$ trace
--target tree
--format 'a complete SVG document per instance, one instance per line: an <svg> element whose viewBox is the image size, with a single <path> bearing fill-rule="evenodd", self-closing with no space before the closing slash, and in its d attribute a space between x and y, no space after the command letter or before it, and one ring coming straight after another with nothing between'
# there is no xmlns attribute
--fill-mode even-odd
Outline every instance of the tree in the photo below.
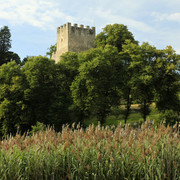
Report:
<svg viewBox="0 0 180 180"><path fill-rule="evenodd" d="M22 69L26 79L26 88L24 92L24 107L25 111L24 120L30 126L35 125L37 121L46 124L54 125L55 129L57 129L61 127L64 122L65 124L69 120L68 115L68 108L66 92L66 88L64 88L64 75L62 72L62 68L57 65L54 61L42 56L34 57L29 59L25 64Z"/></svg>
<svg viewBox="0 0 180 180"><path fill-rule="evenodd" d="M11 34L9 28L6 26L4 26L4 27L0 29L0 52L4 53L8 52L11 47L11 41L10 37L11 39Z"/></svg>
<svg viewBox="0 0 180 180"><path fill-rule="evenodd" d="M144 43L140 46L129 41L128 40L127 45L123 45L123 54L126 54L130 60L127 69L128 67L128 72L130 72L130 77L127 83L127 88L130 88L133 99L140 103L140 108L144 121L146 120L146 116L149 115L150 111L150 106L154 98L154 68L156 61L158 57L156 48L152 46L147 43Z"/></svg>
<svg viewBox="0 0 180 180"><path fill-rule="evenodd" d="M9 51L5 54L4 58L6 62L7 63L13 61L17 62L16 63L21 65L21 61L19 55L16 53Z"/></svg>
<svg viewBox="0 0 180 180"><path fill-rule="evenodd" d="M63 86L66 90L66 94L67 102L69 105L69 112L70 118L73 122L77 122L81 121L82 118L83 120L83 113L80 109L80 108L76 106L73 102L72 96L71 93L70 87L76 76L78 75L79 71L78 72L79 65L79 61L78 54L74 52L67 52L62 55L60 60L57 64L61 69L61 74L65 75L64 76Z"/></svg>
<svg viewBox="0 0 180 180"><path fill-rule="evenodd" d="M55 45L51 45L49 49L48 47L48 52L46 52L46 56L49 56L51 58L53 53L57 52L56 51L56 43Z"/></svg>
<svg viewBox="0 0 180 180"><path fill-rule="evenodd" d="M6 135L10 133L15 134L19 129L22 133L30 129L32 125L35 125L37 121L38 121L47 125L54 125L55 130L59 130L63 124L69 122L69 113L68 109L69 105L69 92L67 92L66 80L66 76L64 73L64 67L56 64L53 60L49 60L49 59L45 57L40 56L36 57L29 58L23 67L17 65L14 61L0 66L0 125L2 130L2 134Z"/></svg>
<svg viewBox="0 0 180 180"><path fill-rule="evenodd" d="M16 133L18 128L22 123L22 114L24 105L23 102L24 84L24 80L23 75L19 66L14 61L0 66L0 116L1 134L5 136L5 135L10 134L8 133L15 134Z"/></svg>
<svg viewBox="0 0 180 180"><path fill-rule="evenodd" d="M10 51L9 50L11 47L11 34L9 28L6 26L4 26L4 27L0 29L0 65L13 61L14 61L18 64L21 64L20 58L18 54Z"/></svg>
<svg viewBox="0 0 180 180"><path fill-rule="evenodd" d="M122 45L126 43L125 42L126 40L130 40L132 42L137 44L139 42L135 41L135 40L132 33L126 28L128 27L122 24L114 24L112 25L107 25L104 29L103 27L103 32L102 32L96 36L95 41L96 48L97 47L105 47L107 45L111 45L117 47L117 48L119 52L122 51Z"/></svg>
<svg viewBox="0 0 180 180"><path fill-rule="evenodd" d="M10 37L11 39L11 34L9 28L6 26L4 26L4 27L0 29L0 65L3 65L1 64L6 63L6 61L5 56L7 52L8 52L11 47L11 41Z"/></svg>
<svg viewBox="0 0 180 180"><path fill-rule="evenodd" d="M133 74L133 72L129 67L131 63L131 56L126 52L126 48L123 48L122 52L120 52L120 58L122 62L123 67L122 70L122 85L120 89L121 91L123 101L125 101L125 109L123 113L124 117L124 122L126 125L127 121L127 120L130 114L130 110L133 99L132 96L132 85L131 81Z"/></svg>
<svg viewBox="0 0 180 180"><path fill-rule="evenodd" d="M119 104L119 98L118 89L119 77L116 76L119 63L119 57L118 53L117 48L110 46L106 46L103 50L102 48L90 49L90 50L81 54L81 59L83 59L83 55L84 53L84 62L80 65L79 69L79 73L73 82L71 87L73 99L75 104L85 113L91 113L97 116L101 123L104 123L106 115L109 113L111 106Z"/></svg>
<svg viewBox="0 0 180 180"><path fill-rule="evenodd" d="M132 33L128 30L127 26L126 26L122 24L115 24L113 25L107 25L100 34L97 35L95 39L95 43L96 47L104 47L108 44L117 47L119 52L121 52L123 48L123 45L127 43L125 42L128 40L133 43L138 44L137 40L136 42L135 40ZM129 55L125 53L122 53L120 56L121 60L122 58L123 66L123 71L121 67L122 81L123 79L123 86L120 81L121 87L121 89L120 87L123 96L126 102L126 107L124 112L125 124L129 115L132 100L131 93L131 89L129 83L130 77L131 79L132 72L128 70L128 66L130 59Z"/></svg>
<svg viewBox="0 0 180 180"><path fill-rule="evenodd" d="M172 114L172 110L173 111L174 115L179 116L180 114L180 110L179 112L180 106L180 101L179 97L180 87L179 81L180 83L180 75L178 70L180 57L179 55L177 55L171 46L167 46L167 48L162 50L158 50L158 58L155 65L155 75L154 79L155 89L155 100L157 108L164 114L169 115L167 114ZM171 125L175 123L175 121L170 122L170 119L167 119L167 124L171 124Z"/></svg>
<svg viewBox="0 0 180 180"><path fill-rule="evenodd" d="M69 88L70 86L73 81L75 77L78 73L79 63L79 61L77 53L73 52L67 52L62 55L61 56L61 60L57 63L60 64L62 67L63 65L66 70L67 78L67 82L69 82Z"/></svg>
<svg viewBox="0 0 180 180"><path fill-rule="evenodd" d="M28 60L29 59L34 57L36 56L28 56L24 57L21 63L22 67Z"/></svg>

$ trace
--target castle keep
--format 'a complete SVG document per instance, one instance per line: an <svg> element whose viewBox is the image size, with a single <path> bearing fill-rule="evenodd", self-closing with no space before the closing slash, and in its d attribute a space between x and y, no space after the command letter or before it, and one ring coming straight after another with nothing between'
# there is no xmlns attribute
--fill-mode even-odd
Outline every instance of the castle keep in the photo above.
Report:
<svg viewBox="0 0 180 180"><path fill-rule="evenodd" d="M83 24L82 26L81 24L79 28L75 23L72 27L70 22L62 26L57 28L57 47L56 52L52 55L52 59L53 59L57 62L60 60L60 56L64 53L69 51L78 52L84 51L94 47L95 31L95 27L91 27L87 26L84 28Z"/></svg>

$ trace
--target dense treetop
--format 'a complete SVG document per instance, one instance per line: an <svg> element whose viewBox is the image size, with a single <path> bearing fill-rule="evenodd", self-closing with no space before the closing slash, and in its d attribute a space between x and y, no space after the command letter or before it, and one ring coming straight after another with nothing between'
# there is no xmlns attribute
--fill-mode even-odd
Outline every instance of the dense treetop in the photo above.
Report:
<svg viewBox="0 0 180 180"><path fill-rule="evenodd" d="M7 63L13 60L15 60L17 64L20 64L21 63L20 58L16 53L9 51L11 47L11 34L9 28L6 26L5 26L0 29L0 66L5 63Z"/></svg>
<svg viewBox="0 0 180 180"><path fill-rule="evenodd" d="M103 31L97 35L95 39L95 43L96 47L105 47L106 44L111 45L117 47L117 48L119 52L122 51L122 47L126 40L129 40L134 43L138 43L139 42L135 41L133 34L128 30L127 26L126 26L122 24L115 24L111 25L107 25L104 29L103 27Z"/></svg>

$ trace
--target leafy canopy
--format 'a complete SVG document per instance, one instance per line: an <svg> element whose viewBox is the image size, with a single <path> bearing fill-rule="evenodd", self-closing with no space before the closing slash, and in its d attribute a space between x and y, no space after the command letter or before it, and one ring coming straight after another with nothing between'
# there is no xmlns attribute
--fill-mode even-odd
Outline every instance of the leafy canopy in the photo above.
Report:
<svg viewBox="0 0 180 180"><path fill-rule="evenodd" d="M108 25L104 28L102 32L97 35L95 39L95 43L96 47L105 47L107 45L111 45L117 47L117 48L119 52L122 51L122 45L126 43L124 42L127 40L129 40L134 43L138 43L139 42L135 41L133 34L128 30L127 26L126 26L122 24L114 24L112 25Z"/></svg>

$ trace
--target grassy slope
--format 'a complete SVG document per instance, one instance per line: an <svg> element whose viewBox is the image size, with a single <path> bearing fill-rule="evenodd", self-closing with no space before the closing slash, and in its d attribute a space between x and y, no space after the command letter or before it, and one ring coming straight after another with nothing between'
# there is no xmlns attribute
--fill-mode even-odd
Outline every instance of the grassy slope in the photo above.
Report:
<svg viewBox="0 0 180 180"><path fill-rule="evenodd" d="M122 113L122 107L118 108L120 109L116 109L112 111L111 115L107 116L106 121L104 125L118 125L119 123L124 124L124 121ZM128 118L127 123L131 123L130 124L143 122L143 119L139 111L139 108L137 104L133 104L131 107L131 112ZM159 113L157 109L155 109L155 105L154 104L150 106L152 110L149 116L146 118L154 121L158 120L159 116ZM98 122L97 118L93 117L93 118L91 117L90 119L86 119L84 123L85 126L88 126L89 124L93 124L97 125L98 123Z"/></svg>

